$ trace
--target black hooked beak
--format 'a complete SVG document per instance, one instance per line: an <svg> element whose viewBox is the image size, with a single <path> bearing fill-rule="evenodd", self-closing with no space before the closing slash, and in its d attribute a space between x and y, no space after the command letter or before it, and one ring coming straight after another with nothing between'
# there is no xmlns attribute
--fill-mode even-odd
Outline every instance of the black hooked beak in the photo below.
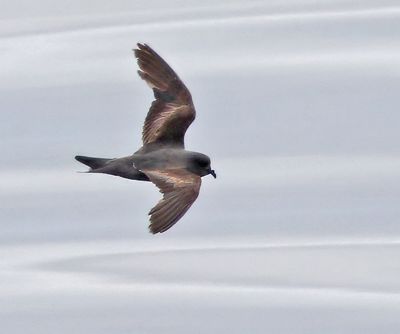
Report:
<svg viewBox="0 0 400 334"><path fill-rule="evenodd" d="M217 176L215 171L214 170L210 170L210 174L216 179Z"/></svg>

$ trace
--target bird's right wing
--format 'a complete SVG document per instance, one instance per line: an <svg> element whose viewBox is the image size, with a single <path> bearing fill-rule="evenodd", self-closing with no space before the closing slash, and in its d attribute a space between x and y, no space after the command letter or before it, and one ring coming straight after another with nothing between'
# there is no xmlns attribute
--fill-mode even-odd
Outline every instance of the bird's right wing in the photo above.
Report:
<svg viewBox="0 0 400 334"><path fill-rule="evenodd" d="M163 197L155 207L149 212L150 218L150 222L149 229L153 234L166 231L176 223L187 211L197 198L199 194L201 183L201 177L182 169L160 170L142 170L149 178L160 190L163 195Z"/></svg>
<svg viewBox="0 0 400 334"><path fill-rule="evenodd" d="M144 146L145 144L158 143L165 146L172 146L184 148L184 136L188 128L195 118L195 110L190 93L184 84L168 64L151 48L147 45L138 43L137 47L134 51L140 69L138 73L141 78L146 81L153 90L155 99L152 104L145 120L142 136Z"/></svg>

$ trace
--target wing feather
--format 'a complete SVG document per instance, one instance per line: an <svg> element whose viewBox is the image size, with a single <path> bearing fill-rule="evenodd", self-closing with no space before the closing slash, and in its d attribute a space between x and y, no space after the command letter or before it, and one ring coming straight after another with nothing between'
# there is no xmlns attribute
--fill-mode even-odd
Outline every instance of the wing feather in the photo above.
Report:
<svg viewBox="0 0 400 334"><path fill-rule="evenodd" d="M150 224L149 229L153 234L163 232L167 230L177 222L188 210L197 198L200 190L201 182L201 177L182 169L174 169L161 171L155 170L142 170L149 178L160 190L163 195L163 197L156 206L151 209L149 213L150 217Z"/></svg>
<svg viewBox="0 0 400 334"><path fill-rule="evenodd" d="M152 103L144 123L142 137L144 145L155 143L164 146L184 147L184 136L188 128L195 118L195 110L190 92L170 66L151 48L148 45L137 43L138 48L134 50L140 70L138 72L139 76L153 89L155 99Z"/></svg>

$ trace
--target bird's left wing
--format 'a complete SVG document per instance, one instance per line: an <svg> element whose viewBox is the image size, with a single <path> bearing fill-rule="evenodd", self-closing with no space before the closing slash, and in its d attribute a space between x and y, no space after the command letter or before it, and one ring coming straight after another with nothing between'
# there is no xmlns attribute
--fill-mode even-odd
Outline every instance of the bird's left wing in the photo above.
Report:
<svg viewBox="0 0 400 334"><path fill-rule="evenodd" d="M137 47L134 51L140 69L138 73L143 80L153 89L155 100L153 101L144 123L142 137L144 145L155 143L165 146L184 147L184 136L187 129L195 118L195 110L190 93L184 84L170 66L151 48L147 45L138 43Z"/></svg>
<svg viewBox="0 0 400 334"><path fill-rule="evenodd" d="M150 222L149 229L153 234L157 233L164 232L174 225L187 211L197 198L200 190L201 182L201 177L182 169L160 170L142 170L149 178L160 190L163 195L163 197L155 207L149 212L150 218Z"/></svg>

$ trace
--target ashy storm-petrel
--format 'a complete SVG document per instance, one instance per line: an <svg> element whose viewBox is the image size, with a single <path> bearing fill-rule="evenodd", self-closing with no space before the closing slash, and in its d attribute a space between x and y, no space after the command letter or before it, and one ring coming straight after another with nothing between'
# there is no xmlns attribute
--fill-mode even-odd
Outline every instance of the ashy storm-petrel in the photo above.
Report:
<svg viewBox="0 0 400 334"><path fill-rule="evenodd" d="M216 179L216 173L211 167L210 158L204 154L185 150L184 141L185 132L193 121L196 114L190 92L170 66L148 45L138 43L134 53L140 69L137 74L152 88L155 99L152 103L145 120L142 134L143 146L132 155L126 157L110 159L81 156L75 156L76 160L90 167L89 173L104 173L134 180L150 181L158 187L163 197L149 213L150 217L149 229L153 234L164 232L174 225L187 211L198 197L201 184L201 177L211 174Z"/></svg>

